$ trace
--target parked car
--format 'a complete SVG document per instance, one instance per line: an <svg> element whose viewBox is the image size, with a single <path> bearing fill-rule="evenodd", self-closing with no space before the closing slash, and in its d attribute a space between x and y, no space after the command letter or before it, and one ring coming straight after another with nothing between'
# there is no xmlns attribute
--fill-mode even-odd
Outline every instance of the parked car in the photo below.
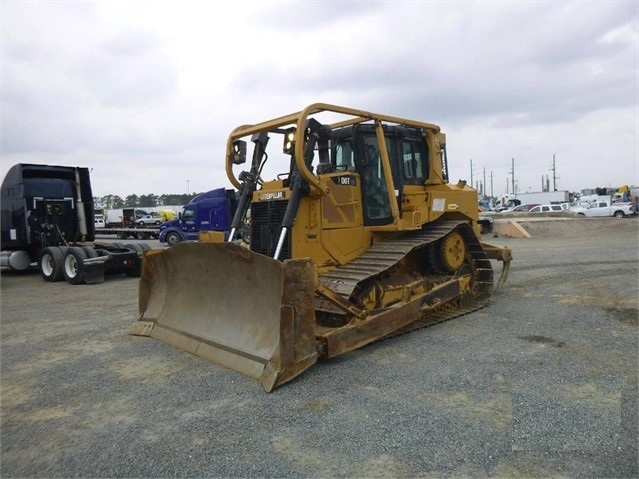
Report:
<svg viewBox="0 0 639 479"><path fill-rule="evenodd" d="M501 213L518 212L529 212L532 208L536 206L541 206L537 204L524 204L522 205L516 206L512 208L510 208L500 211Z"/></svg>
<svg viewBox="0 0 639 479"><path fill-rule="evenodd" d="M157 225L161 225L162 221L159 217L155 216L148 214L150 215L145 215L140 217L136 220L136 224L140 226Z"/></svg>
<svg viewBox="0 0 639 479"><path fill-rule="evenodd" d="M547 212L562 212L566 211L561 207L563 206L556 204L551 204L549 205L539 205L535 206L529 210L530 213Z"/></svg>

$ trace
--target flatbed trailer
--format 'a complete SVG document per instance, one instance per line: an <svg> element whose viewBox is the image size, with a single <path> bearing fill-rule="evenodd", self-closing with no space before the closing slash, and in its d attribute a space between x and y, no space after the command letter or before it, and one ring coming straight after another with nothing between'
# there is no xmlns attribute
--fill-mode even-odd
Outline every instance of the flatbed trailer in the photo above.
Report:
<svg viewBox="0 0 639 479"><path fill-rule="evenodd" d="M116 235L120 239L124 239L131 238L143 240L150 239L159 239L159 228L143 227L119 227L115 228L111 227L101 227L95 229L95 235Z"/></svg>

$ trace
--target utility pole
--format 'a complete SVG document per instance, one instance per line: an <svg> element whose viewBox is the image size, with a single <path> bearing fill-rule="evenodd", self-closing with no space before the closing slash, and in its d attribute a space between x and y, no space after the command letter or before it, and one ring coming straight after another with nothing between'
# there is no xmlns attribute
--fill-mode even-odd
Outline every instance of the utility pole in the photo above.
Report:
<svg viewBox="0 0 639 479"><path fill-rule="evenodd" d="M512 181L512 190L513 194L516 194L515 183L515 175L514 162L514 158L512 158L512 167L510 173Z"/></svg>
<svg viewBox="0 0 639 479"><path fill-rule="evenodd" d="M470 186L473 187L474 187L473 176L473 170L472 157L470 160Z"/></svg>
<svg viewBox="0 0 639 479"><path fill-rule="evenodd" d="M474 187L480 194L480 189L479 180L475 181L474 176L474 169L472 159L470 159L470 172L471 176L470 185L473 189Z"/></svg>
<svg viewBox="0 0 639 479"><path fill-rule="evenodd" d="M491 170L490 175L490 194L491 198L494 198L493 189L493 173Z"/></svg>
<svg viewBox="0 0 639 479"><path fill-rule="evenodd" d="M482 195L485 196L486 196L486 190L485 192L486 186L486 170L484 166L483 168L483 178Z"/></svg>

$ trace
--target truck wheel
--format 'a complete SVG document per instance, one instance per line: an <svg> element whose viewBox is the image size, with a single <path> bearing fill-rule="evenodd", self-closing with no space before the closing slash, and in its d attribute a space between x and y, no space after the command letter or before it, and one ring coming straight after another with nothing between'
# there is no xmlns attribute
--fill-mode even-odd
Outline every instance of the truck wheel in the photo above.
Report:
<svg viewBox="0 0 639 479"><path fill-rule="evenodd" d="M46 247L41 252L38 263L42 278L46 281L53 282L57 282L64 279L63 270L63 261L64 259L62 251L57 247Z"/></svg>
<svg viewBox="0 0 639 479"><path fill-rule="evenodd" d="M129 235L123 232L118 232L117 234L117 238L120 239L126 239L128 236Z"/></svg>
<svg viewBox="0 0 639 479"><path fill-rule="evenodd" d="M150 233L144 232L143 233L139 233L138 236L140 240L146 240L150 239Z"/></svg>
<svg viewBox="0 0 639 479"><path fill-rule="evenodd" d="M169 246L173 246L181 242L181 238L179 234L175 232L172 232L166 235L166 241Z"/></svg>
<svg viewBox="0 0 639 479"><path fill-rule="evenodd" d="M82 250L84 251L87 256L87 258L93 258L98 257L98 254L94 248L89 246L82 246Z"/></svg>
<svg viewBox="0 0 639 479"><path fill-rule="evenodd" d="M69 247L64 258L64 266L63 270L65 279L71 284L76 285L82 283L84 280L84 260L87 259L87 255L81 247Z"/></svg>
<svg viewBox="0 0 639 479"><path fill-rule="evenodd" d="M624 212L622 211L617 211L614 213L614 217L617 218L624 218L625 216Z"/></svg>

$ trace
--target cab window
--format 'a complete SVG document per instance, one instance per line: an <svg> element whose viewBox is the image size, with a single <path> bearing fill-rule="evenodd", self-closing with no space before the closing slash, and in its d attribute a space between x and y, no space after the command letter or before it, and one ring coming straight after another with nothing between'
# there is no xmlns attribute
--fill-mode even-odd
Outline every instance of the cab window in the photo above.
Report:
<svg viewBox="0 0 639 479"><path fill-rule="evenodd" d="M335 152L335 156L334 163L338 172L343 171L356 171L354 156L352 145L350 141L344 140L339 143L336 148Z"/></svg>
<svg viewBox="0 0 639 479"><path fill-rule="evenodd" d="M402 163L400 167L405 184L422 184L426 179L428 170L426 146L425 142L420 139L406 138L401 141L402 155L400 160Z"/></svg>

